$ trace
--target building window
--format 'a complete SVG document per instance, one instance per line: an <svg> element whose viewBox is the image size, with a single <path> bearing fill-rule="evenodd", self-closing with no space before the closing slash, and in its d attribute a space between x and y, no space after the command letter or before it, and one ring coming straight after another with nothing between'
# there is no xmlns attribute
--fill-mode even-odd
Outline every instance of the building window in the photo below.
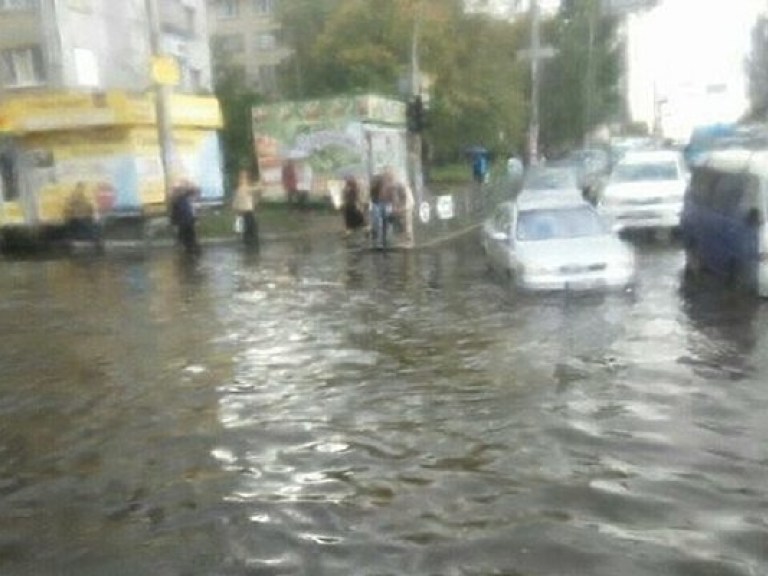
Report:
<svg viewBox="0 0 768 576"><path fill-rule="evenodd" d="M227 34L225 35L219 35L215 37L215 42L214 44L219 51L229 54L236 53L242 53L244 50L244 39L242 35L238 34Z"/></svg>
<svg viewBox="0 0 768 576"><path fill-rule="evenodd" d="M196 29L196 14L194 6L184 6L185 22L187 31L193 34Z"/></svg>
<svg viewBox="0 0 768 576"><path fill-rule="evenodd" d="M238 0L219 0L216 6L217 16L220 19L232 19L237 17L239 13L239 5Z"/></svg>
<svg viewBox="0 0 768 576"><path fill-rule="evenodd" d="M16 10L20 11L27 10L32 10L36 8L36 0L0 0L0 11L12 11Z"/></svg>
<svg viewBox="0 0 768 576"><path fill-rule="evenodd" d="M256 37L256 46L258 50L273 50L276 46L276 37L272 34L258 34Z"/></svg>
<svg viewBox="0 0 768 576"><path fill-rule="evenodd" d="M16 167L15 156L12 150L4 150L0 149L0 196L3 201L16 201L19 197L19 186L18 175Z"/></svg>
<svg viewBox="0 0 768 576"><path fill-rule="evenodd" d="M100 85L99 76L99 68L96 56L92 50L81 48L74 48L74 59L77 82L79 86L97 87Z"/></svg>
<svg viewBox="0 0 768 576"><path fill-rule="evenodd" d="M4 84L7 86L30 86L42 84L45 79L42 51L39 46L28 46L25 47L2 50L2 68Z"/></svg>
<svg viewBox="0 0 768 576"><path fill-rule="evenodd" d="M274 0L253 0L254 7L254 11L258 14L266 15L274 13Z"/></svg>

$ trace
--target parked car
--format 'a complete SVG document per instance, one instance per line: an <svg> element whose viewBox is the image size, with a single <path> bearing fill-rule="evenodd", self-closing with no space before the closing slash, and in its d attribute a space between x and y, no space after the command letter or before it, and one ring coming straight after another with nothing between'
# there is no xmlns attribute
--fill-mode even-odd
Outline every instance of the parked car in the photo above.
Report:
<svg viewBox="0 0 768 576"><path fill-rule="evenodd" d="M586 191L590 191L598 189L609 173L610 169L610 157L607 151L597 148L588 148L582 149L574 150L567 154L564 161L573 165L577 172L579 179L579 187Z"/></svg>
<svg viewBox="0 0 768 576"><path fill-rule="evenodd" d="M501 203L483 224L481 235L482 246L491 266L500 271L512 281L514 286L525 291L582 290L605 288L623 288L633 285L635 274L635 262L633 249L618 237L590 204L578 194L558 191L523 192L515 201Z"/></svg>
<svg viewBox="0 0 768 576"><path fill-rule="evenodd" d="M741 284L762 297L768 297L768 230L766 223L768 216L768 152L754 152L747 150L711 152L694 170L689 188L686 192L681 227L681 234L686 254L686 271L694 276L705 269L733 284Z"/></svg>
<svg viewBox="0 0 768 576"><path fill-rule="evenodd" d="M675 229L679 226L684 194L688 181L688 177L681 154L670 150L628 152L612 171L609 179L599 198L598 206L600 213L612 221L614 229L618 231L628 229Z"/></svg>
<svg viewBox="0 0 768 576"><path fill-rule="evenodd" d="M581 189L577 172L572 166L568 165L552 164L548 163L545 165L541 165L532 167L527 170L524 176L522 187L520 193L550 191L554 190L561 191L577 191L581 194Z"/></svg>

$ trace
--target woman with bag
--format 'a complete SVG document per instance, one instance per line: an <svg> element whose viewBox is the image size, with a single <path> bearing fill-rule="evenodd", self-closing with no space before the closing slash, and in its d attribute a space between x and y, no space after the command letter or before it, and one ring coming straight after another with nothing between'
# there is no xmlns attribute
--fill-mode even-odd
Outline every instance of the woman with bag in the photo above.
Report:
<svg viewBox="0 0 768 576"><path fill-rule="evenodd" d="M236 230L242 233L242 238L246 247L254 247L258 245L258 227L255 212L256 201L254 197L254 188L250 183L248 171L243 169L239 173L239 179L237 187L234 194L232 208L237 215Z"/></svg>

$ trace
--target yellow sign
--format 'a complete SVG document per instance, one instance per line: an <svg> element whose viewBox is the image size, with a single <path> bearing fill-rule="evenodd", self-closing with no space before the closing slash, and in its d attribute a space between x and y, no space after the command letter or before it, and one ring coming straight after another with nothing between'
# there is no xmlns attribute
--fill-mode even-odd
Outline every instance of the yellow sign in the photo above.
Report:
<svg viewBox="0 0 768 576"><path fill-rule="evenodd" d="M25 95L0 101L0 133L46 133L54 131L121 126L154 125L155 119L155 109L152 95L126 93L116 91L103 93L76 93L54 92L37 95ZM169 99L170 115L173 125L217 129L222 127L221 111L216 97L179 94L171 94Z"/></svg>
<svg viewBox="0 0 768 576"><path fill-rule="evenodd" d="M166 56L153 56L151 64L152 79L158 84L172 86L178 85L180 78L180 72L178 63L174 57Z"/></svg>

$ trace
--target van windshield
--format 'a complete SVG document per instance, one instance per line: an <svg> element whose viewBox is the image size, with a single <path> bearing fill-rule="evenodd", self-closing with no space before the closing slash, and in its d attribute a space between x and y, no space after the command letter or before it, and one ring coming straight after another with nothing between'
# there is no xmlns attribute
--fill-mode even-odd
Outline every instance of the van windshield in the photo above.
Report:
<svg viewBox="0 0 768 576"><path fill-rule="evenodd" d="M633 163L619 164L615 169L610 180L620 183L627 182L676 180L679 176L677 164L671 160L665 162Z"/></svg>

